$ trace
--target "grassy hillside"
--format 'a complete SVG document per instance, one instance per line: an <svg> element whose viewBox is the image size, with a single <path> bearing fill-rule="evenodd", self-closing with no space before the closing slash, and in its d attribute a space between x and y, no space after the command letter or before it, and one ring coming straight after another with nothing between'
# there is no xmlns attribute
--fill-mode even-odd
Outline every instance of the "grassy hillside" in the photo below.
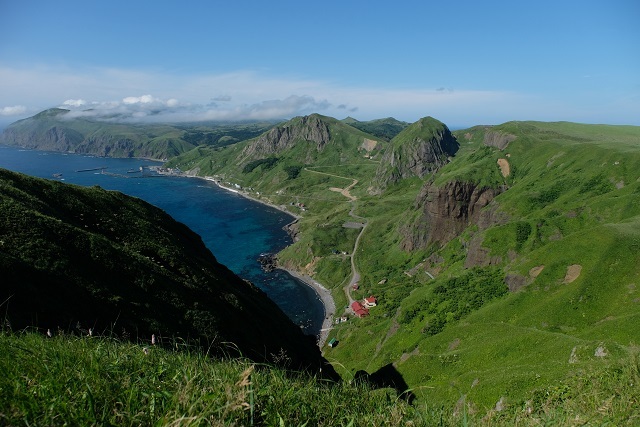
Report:
<svg viewBox="0 0 640 427"><path fill-rule="evenodd" d="M421 401L454 403L461 398L482 414L497 406L521 409L534 393L550 393L588 372L603 372L633 356L640 336L636 327L640 310L638 303L640 214L640 129L636 127L529 122L511 122L492 127L481 126L454 132L460 149L435 171L422 176L410 175L388 186L381 194L370 191L379 184L374 169L388 167L383 151L411 145L392 141L376 156L324 157L320 150L313 158L296 145L244 168L258 159L247 157L246 145L186 154L181 160L182 167L217 176L222 182L239 183L250 194L284 206L299 215L299 241L279 254L283 263L309 273L332 290L339 308L348 304L344 290L352 276L351 255L358 240L354 262L360 277L358 290L349 292L356 299L375 294L379 301L367 319L353 319L334 327L330 336L341 344L324 352L346 378L362 370L373 373L392 363ZM296 176L288 176L284 169L295 160L300 167ZM344 228L349 221L367 224L365 228ZM403 161L421 151L417 148L399 156ZM437 226L454 227L443 234Z"/></svg>
<svg viewBox="0 0 640 427"><path fill-rule="evenodd" d="M281 371L266 370L251 376L265 391L261 396L255 387L247 402L246 363L211 374L223 382L207 381L209 373L184 385L172 381L191 376L166 363L157 380L171 386L167 393L140 392L129 412L143 415L130 423L174 421L176 404L200 423L199 413L223 423L233 419L249 425L250 408L261 408L257 424L286 424L367 425L379 423L425 425L635 425L639 422L638 361L640 293L640 127L513 121L494 127L481 126L454 132L459 149L426 174L408 174L380 190L376 170L395 167L390 160L420 159L426 151L413 141L430 139L414 132L433 130L433 126L411 126L389 143L331 118L314 115L289 121L253 139L223 147L199 147L176 158L168 165L216 179L221 183L283 207L298 216L296 243L279 254L280 263L311 275L333 291L339 315L352 299L375 295L379 302L365 319L354 318L346 308L349 321L335 325L329 335L339 343L323 353L347 382L368 379L383 390L324 386L306 378L303 383L280 381ZM25 220L15 214L2 232L9 233L23 222L37 224L49 217L50 203L25 195L32 181L26 182L10 203L25 203L36 213ZM80 403L61 400L61 405L89 408L83 416L104 419L112 406L95 407L94 384L85 381L88 392L69 393L86 399ZM3 335L12 355L42 352L43 329L38 337ZM12 257L26 259L23 264L12 261L8 273L28 265L40 266L41 244L26 245L15 237L8 247L23 245ZM174 396L196 395L211 382L238 394L208 392L212 407ZM73 226L92 234L113 225L93 219ZM74 271L65 258L51 255L47 269ZM402 405L390 387L409 390L415 407ZM135 272L151 270L161 257L161 251L147 264L135 265ZM84 214L91 215L117 202L90 204ZM60 197L56 187L48 183L40 193ZM357 290L351 289L352 261L359 277ZM5 402L14 418L28 411ZM165 415L149 418L149 409L162 407ZM17 391L26 386L19 381L2 387ZM146 360L133 345L131 360ZM47 228L57 231L59 222L47 220ZM82 338L79 345L86 346L98 341ZM16 401L35 406L30 396ZM105 191L90 189L91 199ZM55 231L58 242L69 236ZM61 217L77 216L72 209ZM401 153L400 157L386 156L387 152ZM185 273L197 278L197 269ZM50 253L65 253L60 246ZM196 390L181 391L197 383ZM138 260L135 250L128 258Z"/></svg>
<svg viewBox="0 0 640 427"><path fill-rule="evenodd" d="M318 370L323 364L313 338L304 336L263 292L239 278L219 263L195 233L160 210L140 200L96 187L86 188L30 177L0 169L0 274L3 278L0 293L2 316L15 330L33 326L41 331L64 331L82 335L107 334L135 340L150 340L153 333L159 342L181 338L201 345L213 355L237 354L262 362L288 362L293 366Z"/></svg>
<svg viewBox="0 0 640 427"><path fill-rule="evenodd" d="M240 186L248 195L285 207L294 215L303 215L307 220L299 223L301 243L281 254L280 259L286 265L300 269L308 265L308 272L319 272L322 277L343 278L351 267L348 260L332 253L350 250L353 246L358 230L342 228L345 222L351 221L349 198L340 192L350 186L354 195L366 192L366 184L353 185L359 182L369 183L374 175L379 162L380 153L386 145L384 141L331 118L318 115L306 117L299 117L277 127L257 138L222 148L210 148L200 147L172 160L167 164L205 176L212 176L226 186Z"/></svg>
<svg viewBox="0 0 640 427"><path fill-rule="evenodd" d="M257 365L245 360L213 360L204 353L180 341L169 349L101 337L47 336L30 332L14 333L3 330L0 335L0 423L7 425L235 425L260 426L284 425L363 426L448 426L471 425L483 426L542 425L572 426L585 425L636 425L640 416L635 386L640 379L637 356L597 371L586 370L562 384L533 393L528 404L488 413L476 412L461 398L457 405L442 406L428 402L410 405L391 389L375 389L363 383L353 382L332 383L299 373Z"/></svg>
<svg viewBox="0 0 640 427"><path fill-rule="evenodd" d="M630 357L640 339L637 327L640 311L637 285L640 280L640 128L632 127L591 126L568 123L515 122L492 128L477 128L456 132L462 147L454 159L425 184L431 189L444 188L449 182L469 182L475 186L505 189L484 209L479 222L469 222L457 238L406 252L398 247L415 232L416 219L432 201L419 199L438 191L408 192L409 181L385 197L394 198L382 208L363 210L362 216L375 217L362 239L363 253L357 259L363 273L361 287L379 296L382 303L366 320L340 326L333 332L342 345L330 352L351 373L359 369L375 370L392 362L417 394L428 401L439 400L455 401L462 395L482 412L502 401L503 405L521 405L529 391L559 386L573 376ZM498 141L507 134L510 141L503 150L483 144ZM393 208L403 203L405 208Z"/></svg>
<svg viewBox="0 0 640 427"><path fill-rule="evenodd" d="M387 141L391 140L403 130L411 124L409 123L397 120L391 117L382 119L377 119L369 121L359 121L350 117L342 120L342 122L367 133L384 139Z"/></svg>

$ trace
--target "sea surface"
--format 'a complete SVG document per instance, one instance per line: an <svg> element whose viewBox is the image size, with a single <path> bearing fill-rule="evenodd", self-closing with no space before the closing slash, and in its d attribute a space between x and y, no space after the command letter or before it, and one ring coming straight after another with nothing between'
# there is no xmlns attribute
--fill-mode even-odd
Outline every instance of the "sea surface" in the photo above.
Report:
<svg viewBox="0 0 640 427"><path fill-rule="evenodd" d="M201 236L205 244L219 261L241 277L249 280L264 291L286 314L308 334L318 335L324 318L323 304L313 289L281 270L266 273L261 269L257 259L261 253L275 253L293 242L282 227L292 221L292 217L274 208L261 204L220 188L213 183L197 178L174 177L153 175L147 168L162 164L152 160L106 158L72 154L27 150L0 146L0 167L34 176L85 186L98 185L104 189L115 190L140 198L164 210L177 220L185 224ZM108 174L103 174L98 170L79 172L78 171L103 167ZM143 166L143 172L132 172L137 171Z"/></svg>

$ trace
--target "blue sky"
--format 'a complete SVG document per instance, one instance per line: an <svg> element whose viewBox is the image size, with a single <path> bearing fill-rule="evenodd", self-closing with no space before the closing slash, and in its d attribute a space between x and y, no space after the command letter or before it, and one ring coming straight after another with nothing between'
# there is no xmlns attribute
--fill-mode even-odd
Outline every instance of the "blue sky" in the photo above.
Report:
<svg viewBox="0 0 640 427"><path fill-rule="evenodd" d="M50 107L63 106L81 115L107 115L116 112L135 120L177 121L286 118L316 112L341 119L349 115L361 121L390 116L411 122L430 114L453 127L501 123L511 120L537 120L640 125L640 3L636 0L534 1L396 1L244 1L68 1L0 0L0 126Z"/></svg>

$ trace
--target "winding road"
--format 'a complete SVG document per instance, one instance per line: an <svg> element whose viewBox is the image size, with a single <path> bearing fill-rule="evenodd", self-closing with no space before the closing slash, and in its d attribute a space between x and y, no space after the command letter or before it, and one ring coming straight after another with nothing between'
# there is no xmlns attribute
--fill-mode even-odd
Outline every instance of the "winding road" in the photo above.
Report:
<svg viewBox="0 0 640 427"><path fill-rule="evenodd" d="M331 191L339 192L348 199L352 206L348 215L354 218L360 220L361 227L350 256L351 266L351 279L343 289L348 302L348 306L345 310L345 314L350 312L350 307L354 300L350 294L354 284L358 283L360 279L360 274L357 269L355 262L355 255L357 251L360 240L368 223L364 217L359 216L354 213L356 207L354 202L357 201L357 197L350 194L350 190L358 183L357 179L321 172L307 168L305 168L306 171L329 176L341 179L352 180L352 183L348 186L344 188L340 188L332 187L328 189Z"/></svg>

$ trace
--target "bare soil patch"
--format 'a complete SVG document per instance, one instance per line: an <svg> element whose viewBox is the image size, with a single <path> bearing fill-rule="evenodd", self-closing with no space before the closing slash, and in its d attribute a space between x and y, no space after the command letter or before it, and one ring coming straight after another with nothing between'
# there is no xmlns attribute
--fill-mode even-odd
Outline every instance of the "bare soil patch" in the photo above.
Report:
<svg viewBox="0 0 640 427"><path fill-rule="evenodd" d="M377 141L365 138L362 143L361 147L368 152L370 152L375 149L375 148L377 145Z"/></svg>
<svg viewBox="0 0 640 427"><path fill-rule="evenodd" d="M576 264L573 265L571 265L567 268L567 272L563 281L563 284L566 284L571 283L577 279L580 275L583 266Z"/></svg>
<svg viewBox="0 0 640 427"><path fill-rule="evenodd" d="M538 277L539 274L543 271L544 267L544 265L539 265L541 266L534 267L529 270L529 276L534 279Z"/></svg>
<svg viewBox="0 0 640 427"><path fill-rule="evenodd" d="M506 178L510 175L510 166L507 160L508 159L502 159L502 158L497 160L497 163L500 168L502 176Z"/></svg>

